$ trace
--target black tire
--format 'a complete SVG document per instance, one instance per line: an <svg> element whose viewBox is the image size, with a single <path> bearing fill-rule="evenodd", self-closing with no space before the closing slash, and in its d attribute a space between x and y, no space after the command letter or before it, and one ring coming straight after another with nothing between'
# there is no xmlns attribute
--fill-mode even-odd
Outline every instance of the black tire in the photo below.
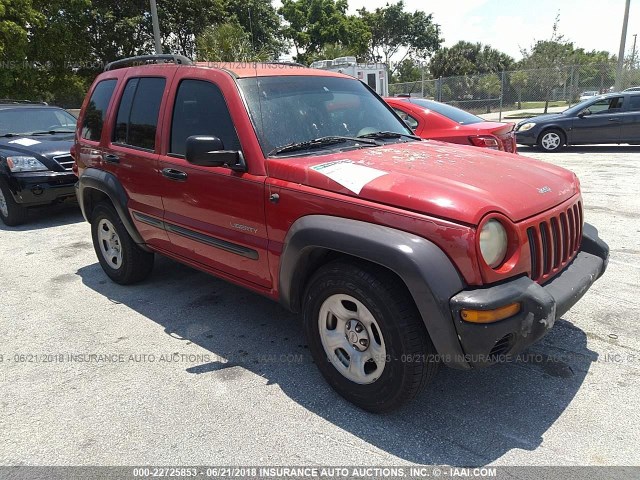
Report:
<svg viewBox="0 0 640 480"><path fill-rule="evenodd" d="M119 216L111 204L105 203L100 203L93 209L91 221L91 231L94 248L100 264L105 272L114 282L124 285L135 283L143 280L148 277L153 268L154 260L154 255L141 249L133 240L128 233ZM114 255L108 260L100 245L106 246L105 241L100 239L99 228L108 227L113 229L117 235L117 242L120 254L118 261L114 261Z"/></svg>
<svg viewBox="0 0 640 480"><path fill-rule="evenodd" d="M566 135L562 130L554 128L549 129L545 130L538 136L537 146L540 150L551 153L559 151L562 149L566 142Z"/></svg>
<svg viewBox="0 0 640 480"><path fill-rule="evenodd" d="M4 180L0 178L0 191L2 192L2 196L6 205L6 216L0 207L0 218L6 226L16 226L26 222L28 215L28 210L23 206L15 202L14 198L10 191L8 186Z"/></svg>
<svg viewBox="0 0 640 480"><path fill-rule="evenodd" d="M438 366L435 356L435 350L415 305L406 287L397 277L380 267L364 264L336 261L321 267L312 277L306 287L303 306L305 332L311 353L320 371L329 384L343 397L363 409L377 413L393 410L415 397L435 374ZM320 332L320 312L324 303L345 294L357 300L373 315L386 349L384 365L378 378L372 373L372 383L362 384L348 378L338 370L336 362L344 360L344 355L340 354L331 356L324 347ZM350 356L355 352L355 347L350 344ZM343 333L337 325L334 331Z"/></svg>

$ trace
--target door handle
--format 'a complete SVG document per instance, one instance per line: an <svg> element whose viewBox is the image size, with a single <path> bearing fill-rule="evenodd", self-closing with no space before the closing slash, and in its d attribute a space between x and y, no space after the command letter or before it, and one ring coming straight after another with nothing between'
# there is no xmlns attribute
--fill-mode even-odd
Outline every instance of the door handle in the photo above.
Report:
<svg viewBox="0 0 640 480"><path fill-rule="evenodd" d="M610 123L611 122L615 122L620 123L623 121L621 119L609 118Z"/></svg>
<svg viewBox="0 0 640 480"><path fill-rule="evenodd" d="M112 154L104 154L103 156L103 160L109 163L115 163L115 164L119 163L119 159L118 155Z"/></svg>
<svg viewBox="0 0 640 480"><path fill-rule="evenodd" d="M187 178L187 173L182 171L170 168L166 168L162 170L162 175L170 179L180 181L185 181Z"/></svg>

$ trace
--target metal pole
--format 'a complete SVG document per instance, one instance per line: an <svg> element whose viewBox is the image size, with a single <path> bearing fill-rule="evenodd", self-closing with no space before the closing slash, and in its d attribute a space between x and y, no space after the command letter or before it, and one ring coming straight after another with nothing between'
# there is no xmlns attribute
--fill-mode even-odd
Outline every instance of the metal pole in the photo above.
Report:
<svg viewBox="0 0 640 480"><path fill-rule="evenodd" d="M630 65L630 70L635 68L635 58L636 50L637 34L635 34L633 35L634 39L632 53Z"/></svg>
<svg viewBox="0 0 640 480"><path fill-rule="evenodd" d="M499 122L503 121L502 120L503 102L504 93L505 79L505 72L503 69L501 76L501 84L500 103Z"/></svg>
<svg viewBox="0 0 640 480"><path fill-rule="evenodd" d="M421 97L424 98L425 96L425 67L423 63L422 67L422 71L421 90Z"/></svg>
<svg viewBox="0 0 640 480"><path fill-rule="evenodd" d="M574 83L574 65L572 65L571 68L571 72L570 77L571 81L569 91L569 97L568 106L571 107L572 105L572 101L574 94L574 88L575 90Z"/></svg>
<svg viewBox="0 0 640 480"><path fill-rule="evenodd" d="M630 5L630 0L626 0L622 29L618 61L615 84L615 90L619 92L622 88L622 81L624 62L625 46L627 33L628 21Z"/></svg>
<svg viewBox="0 0 640 480"><path fill-rule="evenodd" d="M162 54L162 47L161 43L158 16L156 0L150 0L150 8L152 17L153 31L154 35L155 45L156 54Z"/></svg>

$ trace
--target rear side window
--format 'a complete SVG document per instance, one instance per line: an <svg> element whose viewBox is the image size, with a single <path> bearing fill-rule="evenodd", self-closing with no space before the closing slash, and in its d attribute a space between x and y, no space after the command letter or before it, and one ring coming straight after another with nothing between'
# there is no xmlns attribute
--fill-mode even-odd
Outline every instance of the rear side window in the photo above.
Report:
<svg viewBox="0 0 640 480"><path fill-rule="evenodd" d="M632 96L630 97L629 108L631 111L640 111L640 95L636 96Z"/></svg>
<svg viewBox="0 0 640 480"><path fill-rule="evenodd" d="M164 78L145 77L130 79L126 85L119 105L112 142L150 150L155 150L155 141L159 112L166 82Z"/></svg>
<svg viewBox="0 0 640 480"><path fill-rule="evenodd" d="M397 108L393 107L393 108L395 112L411 129L415 129L418 127L419 123L417 119L405 112Z"/></svg>
<svg viewBox="0 0 640 480"><path fill-rule="evenodd" d="M184 156L186 140L189 136L198 135L215 136L222 140L225 150L240 150L240 143L227 106L222 93L218 87L210 82L199 80L182 80L177 91L173 114L172 125L170 153Z"/></svg>
<svg viewBox="0 0 640 480"><path fill-rule="evenodd" d="M117 79L110 79L99 82L95 87L84 115L82 126L82 138L94 141L99 141L101 136L103 126L108 106L116 85Z"/></svg>

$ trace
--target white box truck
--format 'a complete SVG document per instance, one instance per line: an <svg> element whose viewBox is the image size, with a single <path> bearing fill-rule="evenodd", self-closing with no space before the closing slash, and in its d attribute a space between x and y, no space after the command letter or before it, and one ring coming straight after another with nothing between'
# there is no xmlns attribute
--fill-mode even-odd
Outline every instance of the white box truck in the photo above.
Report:
<svg viewBox="0 0 640 480"><path fill-rule="evenodd" d="M354 77L362 81L368 85L381 96L388 96L388 72L386 64L382 63L358 63L356 57L349 56L345 57L341 57L331 60L320 60L312 63L311 68L323 69L346 74Z"/></svg>

